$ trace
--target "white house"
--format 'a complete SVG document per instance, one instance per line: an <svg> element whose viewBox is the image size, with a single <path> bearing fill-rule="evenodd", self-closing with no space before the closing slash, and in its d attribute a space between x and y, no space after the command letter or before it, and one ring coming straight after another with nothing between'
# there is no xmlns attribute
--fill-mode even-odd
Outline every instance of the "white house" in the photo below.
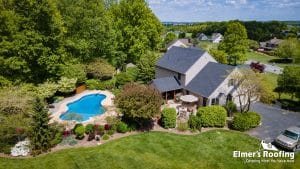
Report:
<svg viewBox="0 0 300 169"><path fill-rule="evenodd" d="M203 50L198 48L190 48L172 47L165 55L160 58L156 64L155 77L151 84L167 98L174 98L176 93L191 94L198 97L198 106L204 106L217 104L224 105L227 101L232 101L238 104L238 100L236 96L236 91L237 87L231 75L235 72L238 72L237 67L227 65L218 63L210 54Z"/></svg>
<svg viewBox="0 0 300 169"><path fill-rule="evenodd" d="M212 43L221 43L219 42L223 40L223 35L219 33L213 33L211 39Z"/></svg>
<svg viewBox="0 0 300 169"><path fill-rule="evenodd" d="M174 40L168 44L166 45L166 49L168 50L175 46L175 47L179 47L188 48L190 46L192 46L190 39L177 39L175 40Z"/></svg>

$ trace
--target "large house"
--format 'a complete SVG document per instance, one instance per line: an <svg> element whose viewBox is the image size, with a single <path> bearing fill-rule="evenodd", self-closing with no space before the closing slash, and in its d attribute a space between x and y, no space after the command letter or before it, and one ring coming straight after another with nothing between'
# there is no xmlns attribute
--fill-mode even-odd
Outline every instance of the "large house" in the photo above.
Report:
<svg viewBox="0 0 300 169"><path fill-rule="evenodd" d="M172 47L167 53L158 60L156 64L155 77L151 84L167 99L173 99L177 93L192 95L196 96L198 99L198 106L204 106L217 104L224 105L227 101L232 101L238 104L238 100L236 96L236 87L231 75L233 72L238 71L236 67L218 63L210 54L203 50L198 48L190 48Z"/></svg>
<svg viewBox="0 0 300 169"><path fill-rule="evenodd" d="M220 43L223 39L223 35L219 33L213 33L211 39L212 43Z"/></svg>
<svg viewBox="0 0 300 169"><path fill-rule="evenodd" d="M264 42L260 42L260 46L259 50L262 51L271 51L276 49L283 40L279 39L278 40L275 36L274 38L268 41Z"/></svg>

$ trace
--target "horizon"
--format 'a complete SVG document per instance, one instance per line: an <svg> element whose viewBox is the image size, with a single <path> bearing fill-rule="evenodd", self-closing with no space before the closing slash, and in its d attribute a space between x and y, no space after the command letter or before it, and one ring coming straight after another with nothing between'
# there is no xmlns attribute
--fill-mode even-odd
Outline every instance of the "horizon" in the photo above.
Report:
<svg viewBox="0 0 300 169"><path fill-rule="evenodd" d="M148 5L153 12L159 19L162 22L217 22L234 20L249 21L261 21L265 22L270 21L300 21L300 0L266 0L262 1L258 0L147 0Z"/></svg>

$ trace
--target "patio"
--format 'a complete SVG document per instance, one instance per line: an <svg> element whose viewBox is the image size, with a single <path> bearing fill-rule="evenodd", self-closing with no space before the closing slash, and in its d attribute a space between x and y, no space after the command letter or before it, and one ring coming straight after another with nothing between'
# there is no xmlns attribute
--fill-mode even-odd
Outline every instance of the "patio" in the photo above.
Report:
<svg viewBox="0 0 300 169"><path fill-rule="evenodd" d="M180 122L187 122L189 118L190 115L192 114L196 115L197 110L197 106L196 102L198 101L198 98L192 95L185 95L179 96L179 95L175 98L180 98L178 99L167 100L167 103L161 108L170 107L168 108L173 108L176 110L177 114L177 121Z"/></svg>

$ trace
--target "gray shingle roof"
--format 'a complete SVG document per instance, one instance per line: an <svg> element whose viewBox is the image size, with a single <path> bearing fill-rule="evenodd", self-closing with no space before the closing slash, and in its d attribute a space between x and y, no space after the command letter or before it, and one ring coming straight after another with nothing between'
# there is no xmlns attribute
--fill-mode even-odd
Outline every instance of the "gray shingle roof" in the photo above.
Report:
<svg viewBox="0 0 300 169"><path fill-rule="evenodd" d="M156 64L156 66L158 66L167 69L184 74L185 74L190 67L205 53L205 51L198 48L197 49L193 48L185 48L177 47L173 46L163 57L160 58Z"/></svg>
<svg viewBox="0 0 300 169"><path fill-rule="evenodd" d="M229 74L235 67L218 63L210 62L193 78L193 80L184 88L192 92L200 95L205 97L209 97L218 87L226 78Z"/></svg>
<svg viewBox="0 0 300 169"><path fill-rule="evenodd" d="M156 89L158 89L161 93L163 92L177 90L182 88L179 81L174 77L163 77L165 78L161 78L155 79L153 80L152 83Z"/></svg>

